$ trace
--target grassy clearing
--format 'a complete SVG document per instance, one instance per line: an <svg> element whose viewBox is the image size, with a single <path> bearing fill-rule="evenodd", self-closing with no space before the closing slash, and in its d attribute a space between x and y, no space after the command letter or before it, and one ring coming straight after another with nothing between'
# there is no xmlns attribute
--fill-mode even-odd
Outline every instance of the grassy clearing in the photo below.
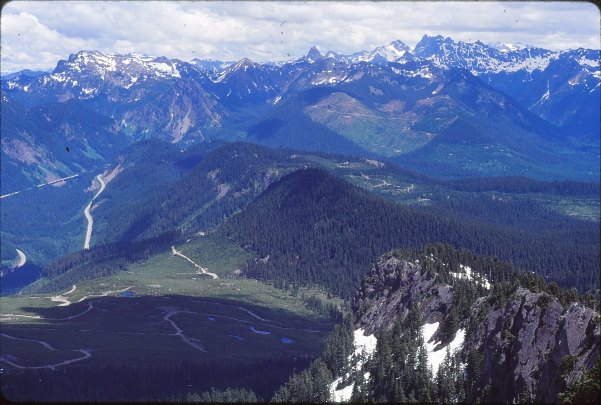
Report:
<svg viewBox="0 0 601 405"><path fill-rule="evenodd" d="M549 208L563 214L579 219L599 222L601 210L600 209L600 203L598 200L584 199L556 199L549 202Z"/></svg>

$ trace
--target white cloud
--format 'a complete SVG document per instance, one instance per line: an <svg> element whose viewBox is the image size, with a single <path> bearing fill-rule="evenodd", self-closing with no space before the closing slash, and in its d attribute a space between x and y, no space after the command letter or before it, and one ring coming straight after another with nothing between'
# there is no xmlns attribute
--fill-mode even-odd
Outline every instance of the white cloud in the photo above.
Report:
<svg viewBox="0 0 601 405"><path fill-rule="evenodd" d="M64 57L75 49L87 48L87 43L84 39L67 37L58 32L47 27L41 23L36 16L26 12L21 12L17 14L2 15L1 27L2 51L2 69L15 67L44 68L56 65L57 60Z"/></svg>
<svg viewBox="0 0 601 405"><path fill-rule="evenodd" d="M152 2L118 1L33 1L16 0L5 5L1 15L2 70L6 72L27 68L49 69L55 66L58 60L82 49L94 49L110 53L137 52L186 60L196 57L230 60L246 57L257 60L281 60L302 55L315 43L322 49L346 53L369 49L399 39L411 46L418 42L424 34L449 36L455 40L493 42L521 42L553 49L584 47L599 48L599 10L592 3L544 2L277 2L164 1Z"/></svg>

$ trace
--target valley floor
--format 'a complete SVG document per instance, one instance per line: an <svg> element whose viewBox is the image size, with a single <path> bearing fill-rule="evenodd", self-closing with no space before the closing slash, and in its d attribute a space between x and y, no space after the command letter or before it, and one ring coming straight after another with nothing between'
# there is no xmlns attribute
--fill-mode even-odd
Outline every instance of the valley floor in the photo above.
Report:
<svg viewBox="0 0 601 405"><path fill-rule="evenodd" d="M126 271L111 277L81 282L58 294L2 297L0 337L2 344L0 360L5 373L21 370L57 369L67 367L75 363L89 365L137 364L143 366L178 364L185 360L203 361L225 359L235 364L259 361L269 358L276 359L318 355L334 322L309 310L300 298L261 282L232 276L244 255L233 261L207 259L216 247L213 239L206 237L197 239L131 267Z"/></svg>

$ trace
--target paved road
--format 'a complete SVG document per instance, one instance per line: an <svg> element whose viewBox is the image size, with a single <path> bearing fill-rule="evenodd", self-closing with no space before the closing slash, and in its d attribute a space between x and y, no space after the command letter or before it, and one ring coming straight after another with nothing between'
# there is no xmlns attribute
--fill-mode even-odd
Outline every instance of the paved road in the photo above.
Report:
<svg viewBox="0 0 601 405"><path fill-rule="evenodd" d="M16 249L17 253L19 257L19 261L16 265L15 268L17 268L21 267L26 263L27 259L25 253L19 249Z"/></svg>
<svg viewBox="0 0 601 405"><path fill-rule="evenodd" d="M96 179L100 182L101 186L100 190L99 190L89 203L84 210L84 214L88 222L86 232L84 244L84 249L90 249L90 243L93 226L93 219L90 212L93 203L104 190L106 186L104 179L102 178L102 174L96 175Z"/></svg>

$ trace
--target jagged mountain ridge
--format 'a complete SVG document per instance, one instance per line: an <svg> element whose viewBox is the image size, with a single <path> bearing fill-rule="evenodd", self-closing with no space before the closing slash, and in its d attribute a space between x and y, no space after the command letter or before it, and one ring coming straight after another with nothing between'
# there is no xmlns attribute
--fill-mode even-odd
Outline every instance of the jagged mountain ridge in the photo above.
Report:
<svg viewBox="0 0 601 405"><path fill-rule="evenodd" d="M112 131L123 135L124 144L151 137L187 144L216 137L259 140L248 133L248 122L259 122L274 115L282 102L308 90L327 88L352 96L347 100L336 100L329 112L317 99L308 108L319 109L318 115L305 110L297 113L319 125L311 131L332 131L350 143L342 149L328 150L330 142L318 147L310 138L287 146L339 152L369 152L386 156L406 153L425 146L447 130L452 120L461 113L484 121L484 125L470 125L481 139L487 133L486 126L495 124L498 115L507 115L504 106L509 105L522 116L529 110L558 126L560 138L578 139L598 145L599 83L598 50L577 50L554 52L537 48L521 48L504 52L481 43L457 43L448 38L425 36L412 51L399 40L375 49L350 55L340 55L330 51L324 55L316 48L301 58L281 63L255 62L245 59L231 64L197 59L190 62L137 55L108 55L95 51L81 51L60 62L52 73L39 75L23 74L2 80L3 104L10 102L31 108L46 104L80 101L83 107L111 121ZM477 164L495 174L513 174L507 168L533 168L533 176L540 176L535 169L544 166L537 155L532 163L517 164L503 162L506 146L502 143L470 154L486 156L481 162L460 162L466 151L440 148L433 154L426 150L423 159L414 158L413 169L424 167L422 160L431 160L434 168L444 166L452 155L451 166L436 170L458 176L472 173ZM468 106L468 115L463 110L457 92L450 94L444 86L456 75L453 69L469 70L478 80L466 80L467 93L471 97L483 91L497 93L483 98L498 100L483 107L484 114ZM522 118L515 116L501 123L500 131L517 139L530 139L529 134L521 134ZM577 165L583 159L570 157L574 146L561 144L556 147L543 146L549 153L561 155L558 162L572 162ZM531 143L540 144L536 136L545 138L550 127L542 121L526 125L536 134ZM407 89L419 95L419 108L411 108L416 99L407 99ZM24 130L18 127L3 132L3 136L15 137ZM12 160L29 179L40 177ZM509 158L529 159L510 147ZM579 169L577 176L596 177L594 167L591 174ZM39 138L44 131L40 126L32 136ZM557 176L564 171L553 169L547 176ZM99 156L118 153L96 150ZM491 86L482 88L480 80ZM571 152L561 156L566 147ZM584 162L583 167L595 166Z"/></svg>
<svg viewBox="0 0 601 405"><path fill-rule="evenodd" d="M42 81L43 85L62 83L79 89L79 97L88 97L97 90L83 88L81 81L70 77L68 73L94 74L122 87L128 88L140 80L155 78L179 78L193 75L191 68L195 68L205 76L212 75L211 81L219 82L236 71L239 65L256 64L265 67L270 66L284 71L301 61L312 63L322 59L331 59L350 65L363 62L379 63L417 61L426 61L437 67L446 69L455 68L465 69L477 76L494 74L524 72L530 74L545 71L553 62L574 63L571 69L578 69L576 77L570 78L570 85L575 86L582 84L589 90L594 90L598 85L601 73L599 71L599 50L581 49L558 51L552 51L535 47L519 46L507 47L501 50L497 49L500 45L491 46L478 41L472 43L452 40L439 35L433 37L425 35L412 49L398 40L370 51L363 51L348 55L339 54L333 51L328 51L325 56L315 47L311 48L306 56L299 59L279 63L267 62L253 62L245 58L236 62L226 62L196 58L188 63L176 59L158 58L134 54L120 55L106 55L96 51L83 51L69 56L68 60L60 61L55 70ZM6 83L7 90L20 89L25 92L35 91L35 75L24 75L20 78L7 76ZM536 80L536 76L529 79Z"/></svg>
<svg viewBox="0 0 601 405"><path fill-rule="evenodd" d="M449 38L424 36L416 46L413 53L417 58L430 61L437 66L445 68L460 68L468 70L492 86L515 98L527 108L562 129L568 136L583 137L598 144L600 83L601 75L599 50L578 48L562 51L551 51L541 48L521 46L499 50L478 41L474 43L456 42ZM574 121L579 122L577 127L570 123ZM579 104L578 108L573 107L575 103Z"/></svg>
<svg viewBox="0 0 601 405"><path fill-rule="evenodd" d="M89 98L99 91L98 86L86 87L86 83L95 84L88 79L96 78L118 87L128 88L143 80L193 77L205 84L209 81L219 83L229 76L234 76L241 65L257 65L266 69L271 66L277 76L284 76L302 61L312 64L322 59L328 59L349 65L365 62L375 63L418 61L427 62L433 66L446 69L459 68L468 70L474 75L487 77L493 74L518 73L530 75L527 79L520 77L521 82L531 81L544 82L544 78L535 77L537 73L542 73L554 63L573 64L570 68L575 73L567 79L571 86L577 88L582 86L593 92L599 84L599 51L582 49L562 51L551 51L540 48L521 48L503 52L478 41L474 43L455 42L449 38L425 36L412 50L400 41L394 41L388 45L350 55L342 55L329 51L324 57L316 48L312 48L306 56L297 60L276 64L269 62L258 63L245 59L231 64L219 61L195 59L190 63L174 60L136 55L105 55L96 51L81 51L60 62L52 73L41 78L25 75L4 81L5 91L20 90L24 92L36 92L36 86L72 88L73 96ZM546 87L542 93L530 96L541 98L545 93ZM256 83L259 89L265 83Z"/></svg>

